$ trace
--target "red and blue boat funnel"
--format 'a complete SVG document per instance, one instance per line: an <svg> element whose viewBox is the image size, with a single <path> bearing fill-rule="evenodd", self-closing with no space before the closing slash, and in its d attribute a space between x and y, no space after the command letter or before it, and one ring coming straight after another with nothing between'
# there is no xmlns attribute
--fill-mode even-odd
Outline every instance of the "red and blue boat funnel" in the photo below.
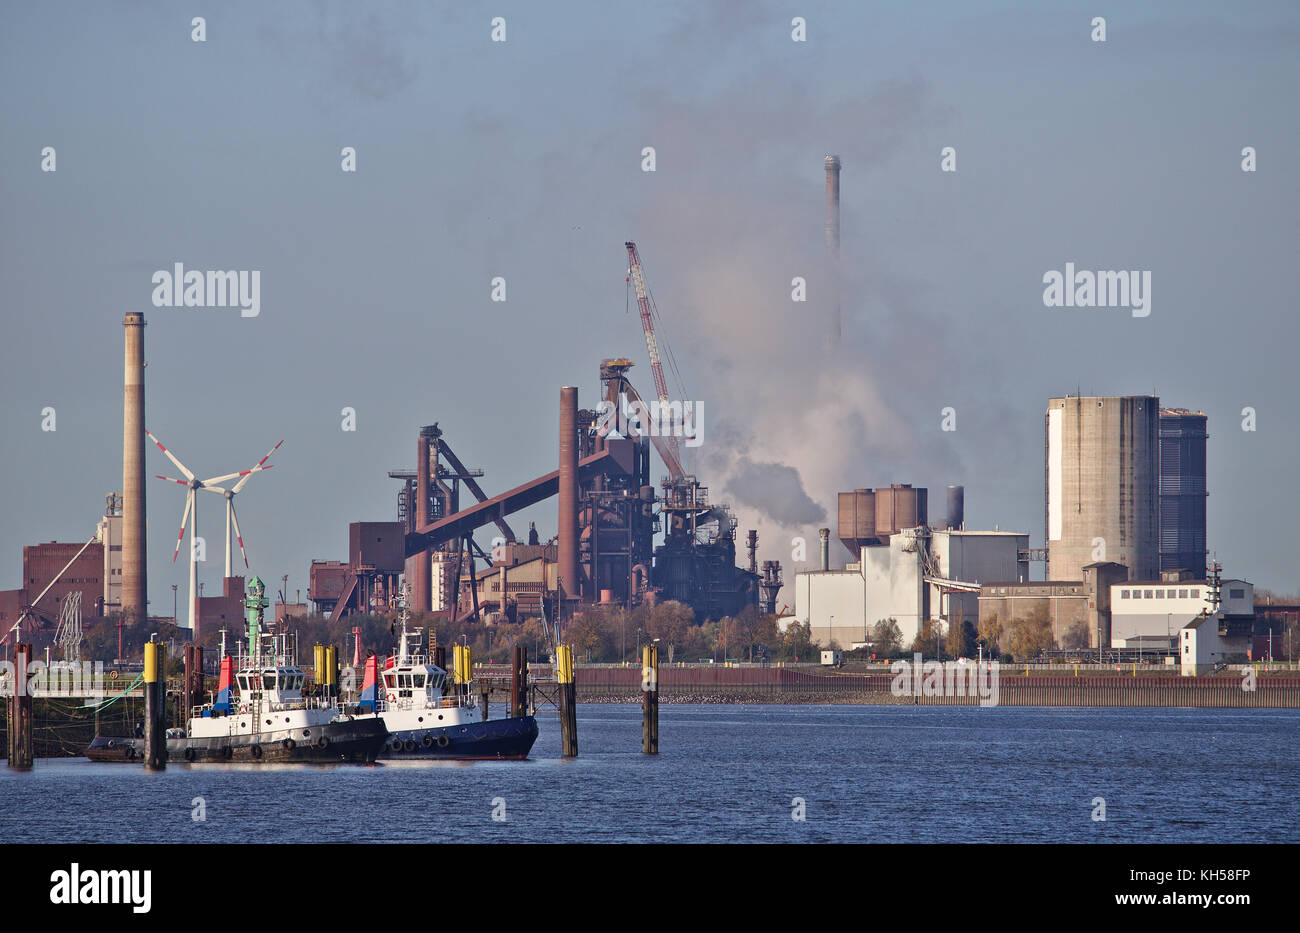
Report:
<svg viewBox="0 0 1300 933"><path fill-rule="evenodd" d="M213 711L228 714L232 712L234 706L233 685L233 658L228 655L221 659L218 689L213 705Z"/></svg>
<svg viewBox="0 0 1300 933"><path fill-rule="evenodd" d="M377 711L378 693L378 671L377 658L374 654L366 658L362 691L360 696L359 709L365 712L373 712Z"/></svg>

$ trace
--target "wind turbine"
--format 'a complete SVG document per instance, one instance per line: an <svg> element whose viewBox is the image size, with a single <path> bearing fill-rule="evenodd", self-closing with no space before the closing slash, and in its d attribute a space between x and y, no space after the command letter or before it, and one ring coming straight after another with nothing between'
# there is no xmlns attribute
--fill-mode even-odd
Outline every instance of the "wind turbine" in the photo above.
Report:
<svg viewBox="0 0 1300 933"><path fill-rule="evenodd" d="M231 535L232 525L246 568L249 566L233 503L235 495L239 493L254 473L272 468L274 465L265 463L282 444L282 439L260 460L249 469L233 475L206 481L202 488L224 496L226 500L225 569L225 575L228 579L232 574L232 545ZM209 483L219 482L236 477L240 477L233 487L229 489L207 485Z"/></svg>
<svg viewBox="0 0 1300 933"><path fill-rule="evenodd" d="M197 501L194 492L199 489L208 489L229 496L229 491L217 484L238 477L245 481L250 474L265 468L265 458L249 470L201 480L192 472L147 429L146 434L187 479L183 480L156 474L157 478L187 486L188 491L179 534L173 557L173 563L177 559L187 523L190 528L189 594L189 624L194 642L199 644L200 638L198 598L196 541L198 537L197 526ZM227 575L229 575L230 556L228 527L227 534ZM233 504L229 498L228 516L233 517Z"/></svg>

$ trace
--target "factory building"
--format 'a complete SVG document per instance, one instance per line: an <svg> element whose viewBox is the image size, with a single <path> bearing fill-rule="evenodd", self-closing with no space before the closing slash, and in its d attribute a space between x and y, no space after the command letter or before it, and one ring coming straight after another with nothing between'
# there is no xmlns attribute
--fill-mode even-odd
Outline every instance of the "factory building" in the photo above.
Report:
<svg viewBox="0 0 1300 933"><path fill-rule="evenodd" d="M1185 571L1199 577L1206 571L1206 531L1207 483L1206 478L1207 418L1204 412L1192 412L1185 409L1161 409L1159 413L1159 483L1158 490L1159 534L1158 550L1159 572Z"/></svg>
<svg viewBox="0 0 1300 933"><path fill-rule="evenodd" d="M1254 587L1245 580L1222 580L1219 586L1219 603L1215 605L1215 582L1207 579L1181 579L1178 573L1170 573L1155 581L1129 581L1111 585L1111 648L1168 648L1184 627L1203 615L1218 613L1234 632L1250 637L1254 620Z"/></svg>
<svg viewBox="0 0 1300 933"><path fill-rule="evenodd" d="M223 577L221 595L213 596L202 596L198 599L199 607L199 615L205 627L211 626L211 630L216 631L225 628L237 638L243 630L244 620L245 579L241 576ZM186 636L186 629L179 629L179 635Z"/></svg>
<svg viewBox="0 0 1300 933"><path fill-rule="evenodd" d="M1180 669L1182 676L1194 676L1212 673L1221 665L1266 658L1257 648L1251 629L1233 621L1228 612L1200 615L1186 624L1180 631L1179 648Z"/></svg>
<svg viewBox="0 0 1300 933"><path fill-rule="evenodd" d="M101 615L104 587L104 553L102 544L92 542L54 584L41 602L39 609L41 615L57 621L60 603L72 592L80 592L83 615ZM83 547L83 543L48 542L23 548L23 587L33 600L39 594Z"/></svg>
<svg viewBox="0 0 1300 933"><path fill-rule="evenodd" d="M1152 579L1158 575L1158 427L1159 399L1153 396L1100 397L1070 396L1050 399L1045 417L1046 535L1049 563L1047 576L1054 580L1082 580L1082 567L1104 561L1124 564L1136 579Z"/></svg>
<svg viewBox="0 0 1300 933"><path fill-rule="evenodd" d="M106 510L98 525L97 532L102 549L103 563L101 576L103 585L102 592L102 614L106 615L121 610L122 588L122 528L121 495L111 494L106 497Z"/></svg>
<svg viewBox="0 0 1300 933"><path fill-rule="evenodd" d="M1005 629L1016 620L1045 618L1050 621L1053 639L1059 647L1094 648L1109 641L1111 584L1127 580L1127 567L1111 562L1098 562L1084 567L1081 581L994 581L981 585L978 596L978 616L980 620L996 619Z"/></svg>
<svg viewBox="0 0 1300 933"><path fill-rule="evenodd" d="M847 564L844 570L830 570L827 549L823 548L820 570L796 574L794 619L809 624L814 642L850 647L867 642L874 624L890 617L898 624L905 644L910 644L926 620L978 624L980 583L985 580L1028 579L1028 533L963 530L963 516L947 515L946 527L934 528L924 525L897 529L900 499L908 513L925 514L926 490L898 484L887 490L857 490L839 495L840 541L860 543L857 561ZM884 516L879 508L882 491L889 506Z"/></svg>

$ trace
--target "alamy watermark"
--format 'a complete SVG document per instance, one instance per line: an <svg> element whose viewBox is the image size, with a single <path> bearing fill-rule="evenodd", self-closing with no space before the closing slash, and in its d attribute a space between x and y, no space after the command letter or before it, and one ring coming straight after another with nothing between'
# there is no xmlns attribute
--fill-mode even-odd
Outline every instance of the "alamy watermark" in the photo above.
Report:
<svg viewBox="0 0 1300 933"><path fill-rule="evenodd" d="M176 262L172 271L157 270L150 280L155 286L152 296L153 307L214 309L219 308L239 308L243 318L257 317L260 313L260 270L199 271L193 270L186 271L182 263Z"/></svg>
<svg viewBox="0 0 1300 933"><path fill-rule="evenodd" d="M1147 317L1151 312L1151 270L1126 270L1093 272L1088 270L1076 270L1073 262L1067 262L1064 271L1050 270L1043 275L1042 281L1045 286L1043 297L1044 306L1051 308L1104 308L1131 309L1132 317Z"/></svg>
<svg viewBox="0 0 1300 933"><path fill-rule="evenodd" d="M104 699L104 662L51 661L48 665L44 661L34 660L26 665L25 676L20 677L13 661L0 661L0 697L11 697L17 692L19 696L60 696L99 699Z"/></svg>
<svg viewBox="0 0 1300 933"><path fill-rule="evenodd" d="M935 660L923 661L921 653L915 653L913 662L899 660L891 663L891 673L896 674L890 686L891 694L896 697L979 697L979 705L983 707L996 706L999 701L999 666L997 661L979 663L967 660L943 662Z"/></svg>
<svg viewBox="0 0 1300 933"><path fill-rule="evenodd" d="M597 429L602 435L614 432L626 437L629 433L643 436L684 437L686 447L698 447L704 442L704 401L652 401L648 405L639 399L629 403L626 394L621 393L618 406L606 399L599 402L596 411L598 418Z"/></svg>

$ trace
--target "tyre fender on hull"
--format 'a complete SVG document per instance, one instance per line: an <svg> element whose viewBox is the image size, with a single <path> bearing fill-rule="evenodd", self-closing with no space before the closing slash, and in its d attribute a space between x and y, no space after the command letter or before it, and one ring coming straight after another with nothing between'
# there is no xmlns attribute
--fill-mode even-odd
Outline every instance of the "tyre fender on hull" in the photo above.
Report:
<svg viewBox="0 0 1300 933"><path fill-rule="evenodd" d="M251 756L255 759L261 759L264 753L260 744L253 744L250 749Z"/></svg>

